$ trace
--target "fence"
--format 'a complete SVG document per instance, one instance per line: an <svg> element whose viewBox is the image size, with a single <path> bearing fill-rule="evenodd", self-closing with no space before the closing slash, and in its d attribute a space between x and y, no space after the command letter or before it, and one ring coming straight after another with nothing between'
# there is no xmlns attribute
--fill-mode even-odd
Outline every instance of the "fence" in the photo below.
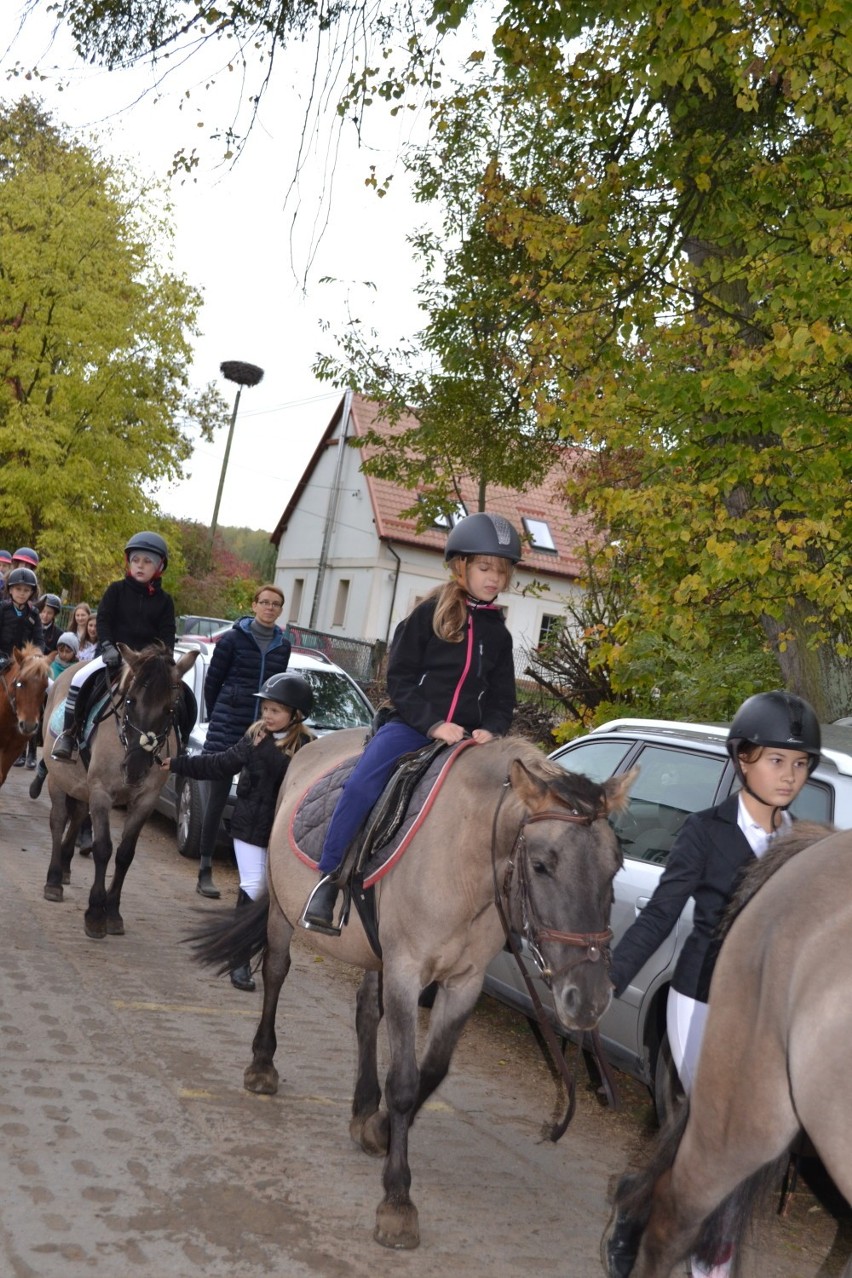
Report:
<svg viewBox="0 0 852 1278"><path fill-rule="evenodd" d="M358 640L289 624L285 629L292 645L309 652L314 651L321 653L340 666L359 683L369 683L376 677L384 650L384 644Z"/></svg>

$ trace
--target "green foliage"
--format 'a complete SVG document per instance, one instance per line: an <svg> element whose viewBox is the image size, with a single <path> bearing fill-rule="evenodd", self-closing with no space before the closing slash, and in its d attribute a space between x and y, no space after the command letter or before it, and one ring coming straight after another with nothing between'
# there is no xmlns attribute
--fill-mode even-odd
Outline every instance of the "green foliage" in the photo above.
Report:
<svg viewBox="0 0 852 1278"><path fill-rule="evenodd" d="M631 564L631 614L614 629L623 665L647 663L642 635L664 635L667 645L720 665L737 659L722 635L760 628L788 685L804 693L826 719L847 711L852 697L852 631L850 627L852 311L852 53L840 0L817 6L798 0L779 9L760 0L591 3L546 6L510 0L494 38L502 73L459 86L436 116L435 154L442 157L455 115L467 129L474 116L519 120L525 128L502 132L494 159L476 170L484 231L512 262L498 305L525 319L512 355L520 406L588 451L585 474L569 496L577 508L593 512ZM470 145L461 130L453 145L460 163L434 164L434 194L454 206L458 176ZM711 693L713 681L692 670L682 677Z"/></svg>
<svg viewBox="0 0 852 1278"><path fill-rule="evenodd" d="M184 278L167 271L169 224L153 217L153 193L135 190L128 176L67 134L27 98L0 113L0 543L35 545L42 557L42 574L52 589L70 586L74 595L96 595L116 574L125 540L133 531L162 524L150 491L161 481L178 479L192 450L188 427L194 424L206 435L226 419L226 405L212 388L194 394L186 378L200 297Z"/></svg>
<svg viewBox="0 0 852 1278"><path fill-rule="evenodd" d="M195 521L180 521L176 530L181 549L182 570L172 589L177 613L228 618L234 618L249 611L252 598L260 582L254 575L252 564L241 558L229 547L228 529L217 529L214 545L211 552L209 528Z"/></svg>

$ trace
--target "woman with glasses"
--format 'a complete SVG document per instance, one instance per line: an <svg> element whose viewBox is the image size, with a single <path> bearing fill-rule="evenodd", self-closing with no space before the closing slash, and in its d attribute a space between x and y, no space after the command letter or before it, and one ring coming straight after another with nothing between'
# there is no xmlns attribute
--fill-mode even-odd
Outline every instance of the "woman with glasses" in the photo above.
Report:
<svg viewBox="0 0 852 1278"><path fill-rule="evenodd" d="M271 676L286 672L292 647L278 623L284 606L284 592L276 585L264 584L255 593L251 607L253 615L241 617L219 640L215 646L206 678L204 692L208 726L203 753L218 753L228 749L242 738L256 717L256 695ZM230 790L232 777L204 782L208 790L201 831L201 854L197 893L215 899L221 895L212 878L212 861L221 820Z"/></svg>

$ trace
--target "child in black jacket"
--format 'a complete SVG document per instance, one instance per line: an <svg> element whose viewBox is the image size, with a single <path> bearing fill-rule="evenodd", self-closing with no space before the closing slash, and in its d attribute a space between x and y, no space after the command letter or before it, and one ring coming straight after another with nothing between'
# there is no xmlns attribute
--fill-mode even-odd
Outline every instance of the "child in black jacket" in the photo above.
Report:
<svg viewBox="0 0 852 1278"><path fill-rule="evenodd" d="M278 793L291 759L296 751L313 739L302 722L313 706L312 688L303 677L285 672L271 676L254 696L260 700L261 716L235 744L220 752L178 756L164 761L161 767L177 774L203 780L229 779L239 772L236 801L231 821L231 830L240 878L237 909L258 897L265 888L268 845L274 820ZM237 989L252 991L256 988L246 955L235 955L232 960L230 980Z"/></svg>
<svg viewBox="0 0 852 1278"><path fill-rule="evenodd" d="M44 652L43 628L38 609L33 601L38 591L38 583L34 572L28 567L16 567L10 572L6 584L7 593L0 604L0 670L5 669L10 663L15 648L23 648L25 644L32 643Z"/></svg>

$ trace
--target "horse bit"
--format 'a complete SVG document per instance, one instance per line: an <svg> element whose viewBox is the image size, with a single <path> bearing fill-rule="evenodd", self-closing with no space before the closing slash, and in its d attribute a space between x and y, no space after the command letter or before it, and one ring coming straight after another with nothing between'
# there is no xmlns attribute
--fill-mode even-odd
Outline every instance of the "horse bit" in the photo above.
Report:
<svg viewBox="0 0 852 1278"><path fill-rule="evenodd" d="M110 683L110 713L115 715L119 740L127 755L138 748L151 755L151 763L161 764L163 760L160 751L167 741L174 724L174 715L181 693L180 685L176 690L171 700L170 712L164 728L159 734L139 728L130 717L129 707L131 703L130 697L124 694L123 689ZM137 744L132 746L128 744L127 733L128 729L138 734L139 739ZM123 695L124 708L122 713L119 701Z"/></svg>

